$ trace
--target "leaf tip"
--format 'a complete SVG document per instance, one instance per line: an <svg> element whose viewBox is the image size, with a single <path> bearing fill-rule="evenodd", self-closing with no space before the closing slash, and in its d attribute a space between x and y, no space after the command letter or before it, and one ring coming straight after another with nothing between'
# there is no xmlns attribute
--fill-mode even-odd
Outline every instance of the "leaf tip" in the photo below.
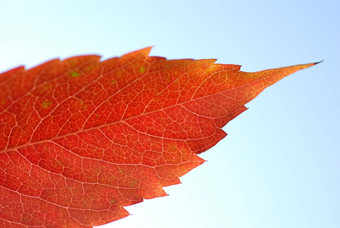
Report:
<svg viewBox="0 0 340 228"><path fill-rule="evenodd" d="M323 58L322 60L314 63L314 65L316 65L321 63L325 60Z"/></svg>
<svg viewBox="0 0 340 228"><path fill-rule="evenodd" d="M151 51L154 46L150 46L137 50L137 52L139 52L145 55L145 56L149 56Z"/></svg>
<svg viewBox="0 0 340 228"><path fill-rule="evenodd" d="M296 66L300 66L302 70L303 69L308 68L315 65L322 63L324 60L321 60L321 61L305 64L296 65Z"/></svg>
<svg viewBox="0 0 340 228"><path fill-rule="evenodd" d="M129 58L127 59L133 59L137 57L144 57L144 58L149 56L150 53L153 46L148 46L150 47L146 47L132 52L126 54L121 57L121 58L125 59Z"/></svg>

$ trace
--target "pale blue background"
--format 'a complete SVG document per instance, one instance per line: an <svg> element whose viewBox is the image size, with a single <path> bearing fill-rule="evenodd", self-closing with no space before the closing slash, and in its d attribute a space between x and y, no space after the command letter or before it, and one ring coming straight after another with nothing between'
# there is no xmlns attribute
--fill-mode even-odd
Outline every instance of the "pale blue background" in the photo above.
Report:
<svg viewBox="0 0 340 228"><path fill-rule="evenodd" d="M174 58L217 58L220 63L242 64L245 71L253 71L289 65L325 60L322 64L299 72L264 91L259 97L247 105L250 109L231 122L224 129L230 134L215 147L202 155L207 162L182 178L183 184L166 188L170 196L151 200L127 208L134 215L103 227L124 228L222 227L239 228L340 228L340 168L339 163L340 133L339 73L340 57L340 8L338 0L301 1L297 0L277 1L218 1L214 0L200 1L99 1L38 1L28 0L24 1L0 0L0 72L18 65L34 66L50 58L92 53L100 54L105 58L116 56L147 46L156 45L150 54Z"/></svg>

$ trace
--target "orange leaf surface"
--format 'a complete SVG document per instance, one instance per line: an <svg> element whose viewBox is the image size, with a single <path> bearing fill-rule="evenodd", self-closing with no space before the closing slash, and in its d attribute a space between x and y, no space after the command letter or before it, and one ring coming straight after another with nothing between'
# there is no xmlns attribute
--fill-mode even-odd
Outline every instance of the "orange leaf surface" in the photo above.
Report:
<svg viewBox="0 0 340 228"><path fill-rule="evenodd" d="M101 62L99 56L79 56L62 60L52 60L28 70L23 67L16 68L0 75L0 227L90 227L107 223L130 215L123 207L148 199L167 195L162 187L180 183L179 177L205 162L197 154L206 151L227 135L221 128L227 123L246 109L244 105L258 95L262 90L286 76L316 63L274 69L251 73L242 72L239 65L215 64L215 59L194 60L190 59L170 60L160 57L149 57L150 47L124 55L119 58L112 58Z"/></svg>

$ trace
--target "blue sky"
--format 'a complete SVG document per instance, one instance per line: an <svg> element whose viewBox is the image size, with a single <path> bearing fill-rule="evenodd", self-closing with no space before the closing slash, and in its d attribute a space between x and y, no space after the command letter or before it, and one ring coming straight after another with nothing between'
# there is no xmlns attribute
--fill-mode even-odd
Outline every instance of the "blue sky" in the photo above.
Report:
<svg viewBox="0 0 340 228"><path fill-rule="evenodd" d="M246 106L250 108L223 128L229 135L217 145L201 156L209 161L181 178L183 184L165 188L171 196L150 200L127 208L133 215L102 227L123 228L189 227L202 228L210 227L251 228L313 228L322 227L333 228L340 227L340 153L340 120L339 64L340 60L340 2L335 0L313 1L296 0L276 1L202 1L198 0L192 1L136 1L81 0L65 1L10 1L0 0L0 72L23 64L30 67L52 58L84 54L99 54L106 58L119 55L148 46L154 45L151 55L164 56L168 58L217 58L219 63L241 64L244 71L254 71L296 64L325 60L322 64L299 72L272 86Z"/></svg>

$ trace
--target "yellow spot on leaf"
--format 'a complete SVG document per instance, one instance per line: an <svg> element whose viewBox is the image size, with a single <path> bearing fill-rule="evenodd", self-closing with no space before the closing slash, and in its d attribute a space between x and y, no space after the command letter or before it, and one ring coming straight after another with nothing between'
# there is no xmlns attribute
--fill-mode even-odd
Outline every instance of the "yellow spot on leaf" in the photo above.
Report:
<svg viewBox="0 0 340 228"><path fill-rule="evenodd" d="M80 73L76 71L72 71L70 74L70 75L72 78L76 78L80 76L81 74Z"/></svg>
<svg viewBox="0 0 340 228"><path fill-rule="evenodd" d="M1 101L0 103L1 105L5 104L5 101Z"/></svg>
<svg viewBox="0 0 340 228"><path fill-rule="evenodd" d="M113 80L111 82L112 85L116 84L116 82L117 81Z"/></svg>
<svg viewBox="0 0 340 228"><path fill-rule="evenodd" d="M80 101L79 103L80 103L81 108L86 109L87 107L87 106L84 101Z"/></svg>
<svg viewBox="0 0 340 228"><path fill-rule="evenodd" d="M126 173L120 168L119 169L119 173L124 174Z"/></svg>
<svg viewBox="0 0 340 228"><path fill-rule="evenodd" d="M43 90L47 91L51 89L52 89L53 85L54 84L48 83L50 84L47 84L43 86Z"/></svg>
<svg viewBox="0 0 340 228"><path fill-rule="evenodd" d="M41 106L43 107L41 108L47 108L51 105L51 101L46 101L42 102Z"/></svg>
<svg viewBox="0 0 340 228"><path fill-rule="evenodd" d="M174 152L172 151L177 151L178 150L176 144L170 144L168 147L169 151Z"/></svg>
<svg viewBox="0 0 340 228"><path fill-rule="evenodd" d="M133 188L137 186L137 181L136 180L132 180L129 185L129 187Z"/></svg>
<svg viewBox="0 0 340 228"><path fill-rule="evenodd" d="M140 69L140 73L142 73L143 74L146 70L144 66L143 65Z"/></svg>

